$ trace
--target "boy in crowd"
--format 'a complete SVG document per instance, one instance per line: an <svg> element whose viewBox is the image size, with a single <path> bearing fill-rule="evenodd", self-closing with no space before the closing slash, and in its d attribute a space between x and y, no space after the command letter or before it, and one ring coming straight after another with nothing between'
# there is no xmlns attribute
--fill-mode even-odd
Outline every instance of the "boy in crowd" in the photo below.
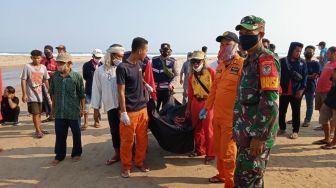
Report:
<svg viewBox="0 0 336 188"><path fill-rule="evenodd" d="M18 97L15 96L15 91L14 87L10 86L7 86L2 97L1 106L1 114L3 118L2 123L4 125L17 125L18 123L18 118L20 111L19 105L19 101Z"/></svg>
<svg viewBox="0 0 336 188"><path fill-rule="evenodd" d="M28 107L28 113L32 114L32 118L35 128L35 135L37 138L41 138L49 132L42 130L41 126L42 100L43 100L42 91L43 83L48 89L49 87L48 81L49 77L46 67L40 63L42 59L42 52L38 50L33 50L31 53L31 58L32 62L25 65L21 75L22 100L22 102L27 103Z"/></svg>

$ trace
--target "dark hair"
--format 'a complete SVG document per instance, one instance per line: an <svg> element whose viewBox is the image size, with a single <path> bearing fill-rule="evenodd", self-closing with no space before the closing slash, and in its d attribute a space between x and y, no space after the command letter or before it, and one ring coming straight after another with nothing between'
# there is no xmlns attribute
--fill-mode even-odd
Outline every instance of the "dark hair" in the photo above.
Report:
<svg viewBox="0 0 336 188"><path fill-rule="evenodd" d="M39 50L35 50L31 51L31 56L42 56L42 52Z"/></svg>
<svg viewBox="0 0 336 188"><path fill-rule="evenodd" d="M328 52L329 51L333 54L335 54L336 52L336 47L335 46L331 46L333 47L328 48Z"/></svg>
<svg viewBox="0 0 336 188"><path fill-rule="evenodd" d="M275 44L270 44L269 47L271 49L275 49L276 48Z"/></svg>
<svg viewBox="0 0 336 188"><path fill-rule="evenodd" d="M202 49L203 52L207 51L208 47L207 49L207 46L203 46Z"/></svg>
<svg viewBox="0 0 336 188"><path fill-rule="evenodd" d="M269 45L270 41L268 39L264 38L262 39L262 43L267 42Z"/></svg>
<svg viewBox="0 0 336 188"><path fill-rule="evenodd" d="M7 86L6 89L8 92L8 93L13 94L15 93L15 88L11 86Z"/></svg>
<svg viewBox="0 0 336 188"><path fill-rule="evenodd" d="M53 47L51 45L47 45L43 48L46 49L48 49L53 52Z"/></svg>
<svg viewBox="0 0 336 188"><path fill-rule="evenodd" d="M318 46L325 47L326 46L326 42L322 41L318 44Z"/></svg>
<svg viewBox="0 0 336 188"><path fill-rule="evenodd" d="M148 43L149 42L145 39L140 37L137 37L133 39L131 47L132 48L132 52L135 52L140 49L145 48L145 47Z"/></svg>
<svg viewBox="0 0 336 188"><path fill-rule="evenodd" d="M314 46L310 45L309 45L305 47L305 50L309 48L315 51L316 48Z"/></svg>

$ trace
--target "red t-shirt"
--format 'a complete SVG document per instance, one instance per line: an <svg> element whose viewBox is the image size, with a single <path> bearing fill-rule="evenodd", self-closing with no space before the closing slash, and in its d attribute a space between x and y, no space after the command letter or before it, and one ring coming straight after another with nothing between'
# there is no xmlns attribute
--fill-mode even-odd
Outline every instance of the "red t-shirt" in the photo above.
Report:
<svg viewBox="0 0 336 188"><path fill-rule="evenodd" d="M317 86L316 91L322 93L326 93L330 90L332 85L332 81L329 79L331 78L335 68L336 68L336 62L329 62L326 64L325 65L319 78Z"/></svg>
<svg viewBox="0 0 336 188"><path fill-rule="evenodd" d="M42 57L44 58L42 59L41 64L45 65L47 69L49 76L52 76L54 73L55 72L57 71L57 64L54 58L49 59L49 61L46 57Z"/></svg>

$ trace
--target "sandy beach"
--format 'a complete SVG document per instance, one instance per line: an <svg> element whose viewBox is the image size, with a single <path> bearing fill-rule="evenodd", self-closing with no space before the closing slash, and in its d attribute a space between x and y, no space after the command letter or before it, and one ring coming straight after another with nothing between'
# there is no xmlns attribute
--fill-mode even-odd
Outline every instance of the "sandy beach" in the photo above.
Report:
<svg viewBox="0 0 336 188"><path fill-rule="evenodd" d="M215 163L211 165L203 165L203 158L190 158L185 155L178 155L162 150L149 130L149 141L147 158L146 162L152 171L145 174L134 169L130 179L120 178L120 162L111 166L107 166L103 163L113 154L111 139L106 114L102 114L102 127L97 129L92 126L82 133L83 153L81 162L73 163L69 156L55 168L48 163L53 160L55 139L54 126L52 122L42 124L43 127L52 133L41 139L33 138L34 129L31 119L28 115L26 104L20 103L21 113L19 126L0 126L0 148L5 149L0 154L0 187L107 187L122 188L127 187L148 188L165 187L174 188L223 187L223 184L208 184L208 178L216 174ZM314 131L313 128L318 125L318 112L314 111L311 127L306 128L302 127L300 131L300 138L296 140L291 140L286 137L279 137L274 148L271 152L271 159L265 177L265 183L266 187L274 188L325 187L323 188L336 187L336 150L322 150L316 145L310 144L323 136L322 131ZM0 56L0 65L4 71L11 69L21 70L22 65L30 61L28 56ZM176 82L177 93L175 97L181 101L181 85ZM70 155L72 143L71 132L69 132L67 153ZM90 57L79 57L74 61L79 63L78 67L84 62L90 59ZM301 121L304 117L306 106L303 99L301 111ZM16 86L17 91L16 95L21 99L20 87ZM179 58L178 62L179 68L185 59ZM287 115L287 120L291 119L291 112L289 108ZM291 129L291 125L288 125L288 133ZM92 112L89 117L92 123ZM5 87L8 80L3 83Z"/></svg>

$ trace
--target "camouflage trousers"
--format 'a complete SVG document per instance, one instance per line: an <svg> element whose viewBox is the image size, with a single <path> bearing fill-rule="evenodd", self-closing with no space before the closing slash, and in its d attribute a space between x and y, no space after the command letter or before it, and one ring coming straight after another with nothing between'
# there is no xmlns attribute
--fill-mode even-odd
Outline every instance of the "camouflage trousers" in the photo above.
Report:
<svg viewBox="0 0 336 188"><path fill-rule="evenodd" d="M270 149L266 149L263 153L256 157L253 157L249 156L249 154L250 148L238 146L238 152L237 156L235 173L234 178L235 188L260 188L264 187L264 183L263 178L265 171L269 158L270 153Z"/></svg>

